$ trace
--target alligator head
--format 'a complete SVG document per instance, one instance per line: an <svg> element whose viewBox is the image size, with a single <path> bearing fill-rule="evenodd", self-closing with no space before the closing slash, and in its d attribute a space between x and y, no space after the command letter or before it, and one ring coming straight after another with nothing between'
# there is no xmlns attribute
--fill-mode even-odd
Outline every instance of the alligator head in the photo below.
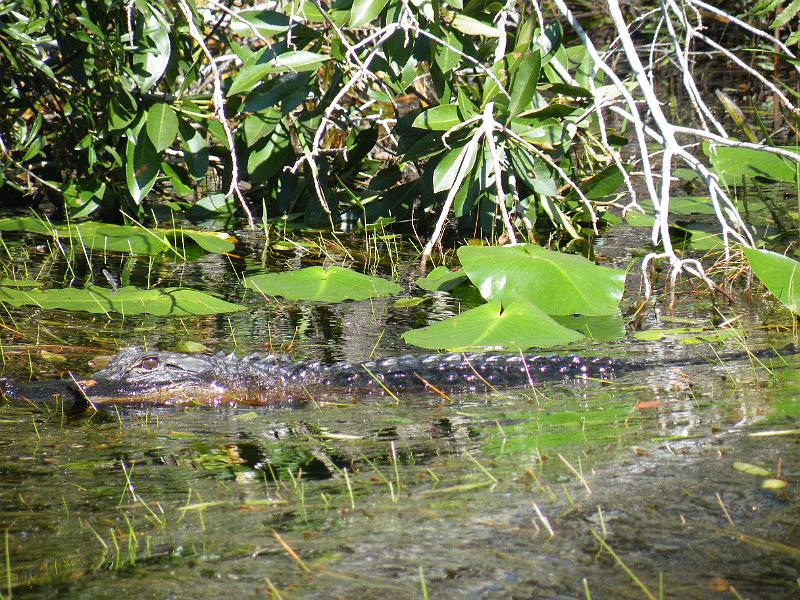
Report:
<svg viewBox="0 0 800 600"><path fill-rule="evenodd" d="M121 350L104 369L96 372L89 378L76 382L89 402L97 404L128 402L140 404L168 404L192 402L207 404L216 404L224 401L228 392L225 381L224 355L187 354L161 351L147 351L137 346Z"/></svg>

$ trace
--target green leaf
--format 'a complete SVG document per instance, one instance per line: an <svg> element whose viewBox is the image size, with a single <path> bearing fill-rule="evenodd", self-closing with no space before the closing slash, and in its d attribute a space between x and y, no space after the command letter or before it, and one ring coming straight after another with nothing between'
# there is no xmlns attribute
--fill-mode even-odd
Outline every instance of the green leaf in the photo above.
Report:
<svg viewBox="0 0 800 600"><path fill-rule="evenodd" d="M451 149L435 167L433 177L433 188L435 193L450 189L456 185L460 186L465 176L474 165L477 156L477 152L480 145L472 140L470 140L461 146Z"/></svg>
<svg viewBox="0 0 800 600"><path fill-rule="evenodd" d="M147 113L146 124L146 129L148 136L157 152L161 152L172 145L178 132L178 119L174 110L167 103L157 103L150 108Z"/></svg>
<svg viewBox="0 0 800 600"><path fill-rule="evenodd" d="M463 121L458 112L458 106L451 104L444 104L427 109L418 115L413 122L413 127L425 129L446 131L459 124Z"/></svg>
<svg viewBox="0 0 800 600"><path fill-rule="evenodd" d="M203 179L208 176L209 153L205 139L201 133L193 128L188 121L181 120L179 124L179 129L182 140L182 147L184 151L184 158L187 169L194 179Z"/></svg>
<svg viewBox="0 0 800 600"><path fill-rule="evenodd" d="M780 302L795 314L800 314L800 263L788 257L771 251L748 248L742 249L755 275Z"/></svg>
<svg viewBox="0 0 800 600"><path fill-rule="evenodd" d="M332 57L321 54L305 51L288 51L266 62L245 66L235 77L226 96L230 96L244 92L249 91L264 79L266 75L274 73L311 71L316 69L324 62Z"/></svg>
<svg viewBox="0 0 800 600"><path fill-rule="evenodd" d="M615 315L624 290L625 271L598 266L582 257L552 251L530 244L501 247L480 247L464 246L458 249L458 255L467 274L485 299L492 301L500 300L506 303L519 298L535 304L549 315L563 315L578 314L591 316Z"/></svg>
<svg viewBox="0 0 800 600"><path fill-rule="evenodd" d="M248 9L238 11L235 18L231 20L230 26L232 31L238 35L247 38L253 37L251 27L264 37L269 37L284 33L290 29L290 21L288 16L282 13L271 10Z"/></svg>
<svg viewBox="0 0 800 600"><path fill-rule="evenodd" d="M203 250L210 253L217 254L223 254L231 251L235 249L236 238L225 232L204 231L185 229L170 229L163 232L169 236L173 245L179 248L185 245L185 241L180 238L188 238Z"/></svg>
<svg viewBox="0 0 800 600"><path fill-rule="evenodd" d="M19 232L29 232L34 233L49 234L53 232L54 228L41 219L29 217L13 217L9 218L4 218L0 219L0 231Z"/></svg>
<svg viewBox="0 0 800 600"><path fill-rule="evenodd" d="M137 114L137 105L135 100L126 89L120 88L112 97L108 105L108 127L110 131L116 131L124 129L133 121Z"/></svg>
<svg viewBox="0 0 800 600"><path fill-rule="evenodd" d="M513 118L529 106L535 94L539 78L541 66L541 53L537 50L530 55L519 62L511 86L511 98L508 109L509 114L509 118Z"/></svg>
<svg viewBox="0 0 800 600"><path fill-rule="evenodd" d="M624 177L622 172L615 164L611 164L600 172L597 173L581 185L586 197L591 200L597 200L605 198L617 192L624 183Z"/></svg>
<svg viewBox="0 0 800 600"><path fill-rule="evenodd" d="M449 46L440 45L437 49L435 55L435 61L443 73L449 73L454 69L458 67L462 60L462 56L450 48L463 52L464 45L458 35L451 31L444 32L444 40ZM459 92L462 90L459 87Z"/></svg>
<svg viewBox="0 0 800 600"><path fill-rule="evenodd" d="M726 184L733 185L740 184L744 179L760 178L782 182L794 182L797 177L797 165L788 159L767 152L745 148L719 146L706 143L703 147L709 159L714 170ZM800 152L800 147L787 147L786 149L795 152Z"/></svg>
<svg viewBox="0 0 800 600"><path fill-rule="evenodd" d="M170 60L171 50L170 33L172 28L163 15L146 3L137 3L137 7L144 14L144 24L142 35L137 39L136 50L133 56L133 62L135 66L136 80L142 92L148 92L159 80L164 75Z"/></svg>
<svg viewBox="0 0 800 600"><path fill-rule="evenodd" d="M350 27L360 27L369 23L375 19L381 12L389 0L354 0L352 6L350 13Z"/></svg>
<svg viewBox="0 0 800 600"><path fill-rule="evenodd" d="M452 26L463 33L470 35L478 35L486 37L500 37L500 31L495 27L483 22L463 14L456 14L452 21Z"/></svg>
<svg viewBox="0 0 800 600"><path fill-rule="evenodd" d="M258 141L272 133L281 119L280 111L273 109L267 109L258 114L254 114L246 118L243 124L245 140L249 148L255 145Z"/></svg>
<svg viewBox="0 0 800 600"><path fill-rule="evenodd" d="M227 313L245 310L243 306L227 302L200 291L182 288L142 289L129 286L115 290L93 286L81 289L65 288L23 291L0 287L0 302L18 306L31 305L46 309L61 309L73 311L82 311L98 314L119 313L123 315L153 314L159 316L181 317Z"/></svg>
<svg viewBox="0 0 800 600"><path fill-rule="evenodd" d="M290 300L306 300L322 302L340 302L346 300L360 300L396 294L402 290L401 286L382 278L361 274L345 268L334 266L327 269L318 266L305 268L297 271L256 275L245 279L245 287L269 296L281 296Z"/></svg>
<svg viewBox="0 0 800 600"><path fill-rule="evenodd" d="M781 11L774 20L769 29L777 29L789 23L800 11L800 0L792 0L792 2Z"/></svg>
<svg viewBox="0 0 800 600"><path fill-rule="evenodd" d="M560 325L535 305L524 300L517 300L504 306L498 301L493 301L441 322L426 327L405 332L402 337L407 343L429 349L442 349L456 351L492 348L499 349L519 350L534 347L544 348L572 343L584 339L581 334Z"/></svg>
<svg viewBox="0 0 800 600"><path fill-rule="evenodd" d="M437 267L425 276L416 280L416 284L423 289L430 291L448 291L456 287L467 280L466 274L462 271L454 272L443 266Z"/></svg>
<svg viewBox="0 0 800 600"><path fill-rule="evenodd" d="M737 461L733 463L733 468L746 474L764 477L770 477L772 474L772 472L768 470L758 466L747 463Z"/></svg>
<svg viewBox="0 0 800 600"><path fill-rule="evenodd" d="M603 342L624 339L626 335L625 318L619 313L611 315L602 316L567 315L557 316L553 317L556 322L569 329L578 331L594 342Z"/></svg>
<svg viewBox="0 0 800 600"><path fill-rule="evenodd" d="M136 133L129 130L126 151L126 162L125 167L128 190L135 203L140 204L147 195L156 181L160 168L161 158L147 135L142 135L141 126Z"/></svg>

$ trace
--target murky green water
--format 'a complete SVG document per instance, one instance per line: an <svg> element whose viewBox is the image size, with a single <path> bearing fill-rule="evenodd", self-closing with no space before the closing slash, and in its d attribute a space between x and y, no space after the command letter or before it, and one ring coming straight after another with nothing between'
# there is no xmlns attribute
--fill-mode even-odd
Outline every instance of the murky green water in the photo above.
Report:
<svg viewBox="0 0 800 600"><path fill-rule="evenodd" d="M0 592L16 597L157 598L277 597L375 598L645 598L648 594L679 598L796 597L800 591L800 382L794 357L786 357L791 366L770 372L744 361L686 367L660 366L603 384L592 382L451 398L417 394L359 402L349 397L292 409L207 409L127 411L68 417L32 405L0 405L0 530L7 530L10 577L0 565ZM8 310L1 321L6 374L53 377L72 369L78 376L91 372L90 359L131 343L171 348L181 340L200 341L213 350L270 350L333 361L409 352L398 337L405 330L454 313L460 301L434 293L418 306L398 308L394 299L335 305L312 305L243 295L235 275L346 259L342 248L332 243L312 252L266 251L254 235L244 239L236 256L208 256L184 265L162 259L92 256L92 269L75 257L70 263L41 240L6 238L5 275L28 273L58 285L103 282L102 267L139 285L192 285L247 304L248 313L170 321L152 317L112 318L33 310ZM791 335L759 328L774 307L747 299L740 306L716 308L685 294L672 315L658 302L646 308L639 322L644 329L705 324L738 315L753 343L788 344ZM709 353L706 345L686 346L668 337L659 341L586 345L583 350L654 362ZM412 290L413 262L368 252L364 240L349 241L358 266L396 277ZM768 476L748 474L733 465L738 462L761 466L788 485L773 492L761 488Z"/></svg>

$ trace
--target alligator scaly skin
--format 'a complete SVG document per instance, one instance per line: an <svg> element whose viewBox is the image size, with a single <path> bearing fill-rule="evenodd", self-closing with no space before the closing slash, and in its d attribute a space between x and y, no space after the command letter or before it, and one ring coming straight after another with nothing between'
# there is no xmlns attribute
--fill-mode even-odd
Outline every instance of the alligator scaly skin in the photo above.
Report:
<svg viewBox="0 0 800 600"><path fill-rule="evenodd" d="M138 405L187 403L212 404L289 405L309 399L335 399L427 390L431 393L481 392L498 388L525 387L541 383L593 379L605 380L620 374L657 367L711 364L703 357L652 362L646 361L627 362L609 358L584 358L580 356L458 353L398 357L365 362L328 364L317 361L293 361L286 357L261 353L244 356L220 353L213 355L150 351L134 347L121 350L104 369L81 381L63 380L22 383L0 378L0 392L7 398L47 403L57 396L63 403L63 408L110 404L134 404ZM778 359L778 366L788 365L783 356L797 354L798 346L790 345L778 351L768 349L736 354L716 354L716 362L747 359L756 361Z"/></svg>
<svg viewBox="0 0 800 600"><path fill-rule="evenodd" d="M149 352L136 348L122 350L104 369L82 383L87 396L100 402L175 403L184 401L206 403L280 404L304 399L339 396L358 396L415 391L431 390L447 394L579 379L607 379L626 367L626 363L607 358L582 358L577 356L458 353L400 357L355 363L326 364L318 361L294 362L284 357L267 354L238 355L234 354L198 355L167 352Z"/></svg>

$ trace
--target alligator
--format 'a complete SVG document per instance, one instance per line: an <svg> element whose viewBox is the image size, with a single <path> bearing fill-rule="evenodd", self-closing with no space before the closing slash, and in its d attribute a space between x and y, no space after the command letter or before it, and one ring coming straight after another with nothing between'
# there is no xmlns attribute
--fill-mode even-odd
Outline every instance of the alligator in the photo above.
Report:
<svg viewBox="0 0 800 600"><path fill-rule="evenodd" d="M454 393L480 392L502 387L531 386L546 382L585 380L607 380L621 374L666 365L646 361L632 362L611 358L585 358L577 356L488 353L459 353L406 356L361 362L327 364L317 361L293 361L286 357L262 353L241 356L236 354L193 354L147 350L134 346L120 351L106 366L88 378L22 383L0 379L0 391L7 399L47 402L55 398L68 410L115 405L170 405L190 403L209 405L290 405L318 399L357 397L427 391L445 397ZM778 352L767 350L751 354L725 355L723 359L751 356L773 357L797 352L793 346ZM706 359L693 359L671 365L702 364Z"/></svg>

